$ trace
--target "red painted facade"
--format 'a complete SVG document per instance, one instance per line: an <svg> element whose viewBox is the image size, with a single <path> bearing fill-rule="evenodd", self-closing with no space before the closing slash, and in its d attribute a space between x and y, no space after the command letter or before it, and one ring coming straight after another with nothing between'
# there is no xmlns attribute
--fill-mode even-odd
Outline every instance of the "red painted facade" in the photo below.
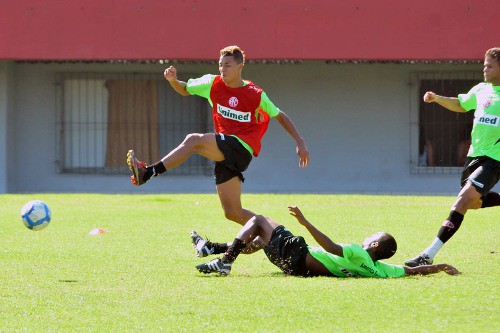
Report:
<svg viewBox="0 0 500 333"><path fill-rule="evenodd" d="M489 47L499 46L500 14L500 0L322 0L262 0L224 1L202 0L93 0L81 1L51 0L0 0L0 60L109 60L113 59L138 60L174 59L181 60L214 60L218 58L218 49L228 45L237 44L247 51L249 59L267 59L336 60L349 59L374 60L481 60Z"/></svg>

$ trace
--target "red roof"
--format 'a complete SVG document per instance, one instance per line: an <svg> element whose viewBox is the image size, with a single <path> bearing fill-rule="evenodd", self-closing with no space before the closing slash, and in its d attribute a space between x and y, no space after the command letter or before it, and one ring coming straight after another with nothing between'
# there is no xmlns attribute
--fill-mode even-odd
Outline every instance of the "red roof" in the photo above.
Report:
<svg viewBox="0 0 500 333"><path fill-rule="evenodd" d="M218 60L218 50L228 45L239 45L246 51L248 59L340 60L345 59L374 60L481 60L486 50L499 45L498 32L500 28L500 0L354 0L255 0L251 1L153 0L88 0L84 1L44 0L2 1L0 13L0 60L160 60Z"/></svg>

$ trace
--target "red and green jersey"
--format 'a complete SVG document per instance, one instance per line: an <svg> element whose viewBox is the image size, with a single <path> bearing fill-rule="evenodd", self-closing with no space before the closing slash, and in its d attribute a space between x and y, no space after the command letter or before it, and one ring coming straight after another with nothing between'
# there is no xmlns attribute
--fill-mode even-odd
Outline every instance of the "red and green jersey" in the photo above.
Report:
<svg viewBox="0 0 500 333"><path fill-rule="evenodd" d="M392 265L379 261L373 262L373 261L367 251L361 246L357 244L343 244L343 257L338 256L328 252L320 247L308 247L310 254L319 261L333 274L338 277L376 277L380 278L395 277L401 277L405 275L404 267L400 265Z"/></svg>
<svg viewBox="0 0 500 333"><path fill-rule="evenodd" d="M480 83L472 88L467 94L462 94L458 95L458 99L462 107L468 111L475 109L473 128L471 134L471 145L468 154L469 157L487 156L500 162L500 86L494 86L490 83Z"/></svg>
<svg viewBox="0 0 500 333"><path fill-rule="evenodd" d="M244 81L244 86L236 88L229 87L225 84L220 75L215 75L207 74L200 78L188 80L186 88L189 93L193 95L197 95L207 99L212 107L212 115L215 132L236 137L254 156L258 156L261 148L261 141L268 127L270 117L274 117L278 115L280 111L269 99L263 90L249 81Z"/></svg>

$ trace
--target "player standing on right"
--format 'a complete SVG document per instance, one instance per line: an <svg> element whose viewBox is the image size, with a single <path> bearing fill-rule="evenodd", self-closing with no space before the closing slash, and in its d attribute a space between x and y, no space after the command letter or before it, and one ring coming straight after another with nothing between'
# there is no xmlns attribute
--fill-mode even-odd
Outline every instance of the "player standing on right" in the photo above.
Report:
<svg viewBox="0 0 500 333"><path fill-rule="evenodd" d="M434 102L454 112L465 112L475 109L475 115L471 138L471 144L461 179L461 189L448 217L441 226L437 236L430 245L422 254L405 262L406 265L412 267L431 264L436 254L442 247L458 230L468 209L473 209L500 206L500 193L490 191L498 183L500 176L500 47L488 49L485 55L483 74L485 82L476 85L466 94L460 94L457 98L440 96L432 92L426 92L423 98L425 102L430 103Z"/></svg>

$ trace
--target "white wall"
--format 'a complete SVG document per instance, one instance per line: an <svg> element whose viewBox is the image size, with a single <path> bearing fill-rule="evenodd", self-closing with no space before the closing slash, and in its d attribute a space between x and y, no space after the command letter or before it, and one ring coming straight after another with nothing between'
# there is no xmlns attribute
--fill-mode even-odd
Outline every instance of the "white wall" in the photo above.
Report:
<svg viewBox="0 0 500 333"><path fill-rule="evenodd" d="M421 70L482 70L480 65L453 65L445 64L423 65L397 64L329 64L319 61L300 64L247 64L243 75L263 88L274 102L290 116L306 140L310 153L310 166L306 169L299 169L293 140L273 120L264 140L261 155L253 161L245 174L244 192L381 193L417 193L456 194L459 187L459 175L416 175L410 173L410 145L417 143L410 140L410 72ZM56 170L56 101L54 85L55 73L59 71L144 71L156 73L161 77L165 66L138 64L42 64L16 63L15 68L15 117L9 125L14 129L15 137L9 137L6 147L13 154L16 167L9 176L10 181L9 192L106 192L133 193L160 192L214 192L213 177L161 176L138 188L131 186L128 176L105 176L58 174ZM217 66L210 64L176 64L180 79L189 79L183 73L217 73ZM5 141L4 135L0 135L0 147ZM2 117L2 105L0 102L0 117ZM415 96L413 103L422 96Z"/></svg>

